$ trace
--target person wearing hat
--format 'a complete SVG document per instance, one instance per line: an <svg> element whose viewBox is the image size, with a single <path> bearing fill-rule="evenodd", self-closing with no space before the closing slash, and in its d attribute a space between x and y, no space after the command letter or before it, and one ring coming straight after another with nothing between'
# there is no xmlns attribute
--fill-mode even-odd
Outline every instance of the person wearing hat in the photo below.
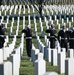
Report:
<svg viewBox="0 0 74 75"><path fill-rule="evenodd" d="M67 43L68 45L68 33L65 23L64 25L63 23L62 28L58 33L58 39L60 43L61 48L66 48L66 52L68 48L68 47Z"/></svg>
<svg viewBox="0 0 74 75"><path fill-rule="evenodd" d="M32 34L31 25L27 25L27 27L21 31L23 32L21 33L25 33L26 35L26 46L27 54L31 62L31 55L32 43Z"/></svg>
<svg viewBox="0 0 74 75"><path fill-rule="evenodd" d="M6 30L6 28L5 28L3 23L1 23L0 26L0 48L3 48L5 40L4 37Z"/></svg>
<svg viewBox="0 0 74 75"><path fill-rule="evenodd" d="M51 49L55 48L56 35L55 36L56 32L56 28L55 30L54 24L50 24L49 26L49 30L48 28L45 32L50 34L49 38L50 42L50 48L53 48Z"/></svg>
<svg viewBox="0 0 74 75"><path fill-rule="evenodd" d="M69 33L69 47L70 49L74 49L74 26L70 28Z"/></svg>

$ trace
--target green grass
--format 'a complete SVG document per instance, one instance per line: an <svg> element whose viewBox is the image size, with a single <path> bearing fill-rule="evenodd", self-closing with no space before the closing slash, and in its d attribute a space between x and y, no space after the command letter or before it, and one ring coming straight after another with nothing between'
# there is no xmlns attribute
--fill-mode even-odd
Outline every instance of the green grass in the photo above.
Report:
<svg viewBox="0 0 74 75"><path fill-rule="evenodd" d="M25 45L24 46L24 51L23 55L21 59L21 64L20 71L20 75L34 75L34 67L32 62L30 61L29 60L27 56L26 51ZM47 60L46 63L46 71L48 72L49 71L53 71L58 72L58 66L51 66L51 62L50 64ZM33 39L33 42L36 48L38 48L36 39ZM65 75L63 74L58 74L61 75ZM25 41L24 43L25 44Z"/></svg>
<svg viewBox="0 0 74 75"><path fill-rule="evenodd" d="M24 40L24 50L23 54L21 58L20 71L20 75L34 75L34 67L32 62L30 61L29 61L26 51L26 43ZM17 38L15 49L16 48L19 46L20 42L21 30L22 32L23 24L22 25L23 21L21 18L19 24L19 28L18 37L20 38ZM31 21L32 33L34 38L32 40L33 43L36 48L38 48L37 40L36 39L34 29L34 22L33 17L32 19L31 17ZM58 73L58 66L52 66L51 63L49 63L46 59L46 71L54 71ZM41 30L39 20L39 18L36 18L37 28L38 32L37 30L39 37L41 34ZM28 18L28 9L26 6L25 11L25 18L26 16L25 23L25 27L29 22L27 16ZM16 18L14 22L13 25L14 23L13 28L13 32L11 34L12 36L15 35L17 23L17 22ZM44 35L47 35L47 33L45 33L45 31L47 28L46 29L46 24L44 20L45 19L41 19L44 32ZM9 23L7 25L7 30L6 35L8 35L8 33L10 30L10 28L12 20L9 20ZM57 35L59 30L58 28L58 25L56 25L56 21L54 19L53 22L55 25L56 30L57 28ZM44 40L44 38L40 38L42 43L46 46L46 44ZM35 8L35 14L34 12L35 16L39 17L38 16L38 12ZM10 44L11 43L13 38L9 38L9 43L7 44ZM20 16L24 15L23 14L23 10L25 9L22 8ZM33 12L32 14L32 8L30 8L30 13L31 11L30 16L32 17L33 15L32 16ZM59 23L61 26L62 29L62 20L59 20ZM67 22L67 20L64 20L65 24L66 22L67 27L70 27L68 26L69 24ZM47 17L48 16L46 11L44 8L43 11L44 9L44 13ZM18 16L18 10L20 9L17 9L17 11L15 15L13 16ZM51 12L50 11L51 10L47 10L50 12L51 17L52 16ZM14 9L12 13L10 16L12 16L14 11ZM73 26L74 22L72 22L70 21ZM1 13L4 14L4 11ZM65 75L63 74L58 74L61 75ZM7 15L9 12L8 10ZM20 4L19 1L18 4ZM3 21L6 22L6 20ZM15 4L16 6L16 3ZM55 11L54 12L55 14ZM25 41L25 38L24 39Z"/></svg>

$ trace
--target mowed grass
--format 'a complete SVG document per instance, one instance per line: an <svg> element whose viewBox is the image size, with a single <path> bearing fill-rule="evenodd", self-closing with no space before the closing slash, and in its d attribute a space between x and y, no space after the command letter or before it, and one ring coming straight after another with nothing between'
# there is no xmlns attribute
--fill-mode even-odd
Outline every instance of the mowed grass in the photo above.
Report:
<svg viewBox="0 0 74 75"><path fill-rule="evenodd" d="M20 71L20 75L34 75L34 67L33 62L29 61L26 51L26 45L24 41L24 50L23 55L21 59L21 64ZM52 66L51 63L50 64L47 60L46 62L46 70L47 72L52 71L58 72L58 66ZM32 39L34 46L35 44L36 49L38 47L37 42L35 37L33 40ZM63 74L58 74L61 75L65 75Z"/></svg>
<svg viewBox="0 0 74 75"><path fill-rule="evenodd" d="M29 61L26 50L26 41L24 41L24 50L23 54L21 58L20 72L20 75L34 75L34 67L33 62ZM46 70L47 72L52 71L54 71L58 73L58 66L52 66L51 63L46 60L45 59L46 63ZM41 35L41 31L40 28L41 30L40 26L39 19L36 20L37 24L38 35L40 36ZM34 31L34 21L35 20L31 19L31 24L33 35L34 36L35 36ZM35 47L38 48L38 46L36 38L33 38L32 41ZM44 34L48 35L45 33L46 27L44 20L42 20L43 30L44 28ZM43 44L46 45L44 41L44 38L40 38ZM29 24L28 23L28 19L25 20L25 25ZM26 9L26 14L28 11L26 7ZM63 74L58 74L61 75L65 75ZM54 23L56 24L55 20ZM31 10L31 12L32 12L32 11ZM37 13L37 12L36 11L36 13ZM27 14L26 15L27 17ZM21 26L21 25L20 24L20 26ZM57 26L56 27L57 29ZM19 32L19 34L20 34L20 33ZM24 38L24 40L25 40L25 39Z"/></svg>
<svg viewBox="0 0 74 75"><path fill-rule="evenodd" d="M26 42L24 37L24 50L23 54L21 58L20 71L20 73L19 71L20 75L34 75L34 67L33 62L29 61L26 50ZM49 72L50 71L54 71L58 73L58 66L52 66L51 63L46 60L45 59L46 63L46 71ZM34 27L34 19L31 19L31 25L34 38L32 40L35 47L38 48L38 46L34 31L35 30ZM39 31L37 31L39 36L41 36L41 29L39 21L39 19L36 19L37 26L37 30ZM16 30L17 20L15 20L14 23L13 29L11 34L12 36L15 35ZM22 22L23 24L23 20L20 20L19 25L20 23L19 28L18 36L21 36L22 26L23 28L22 24L23 26ZM44 35L47 35L47 33L45 33L45 31L47 28L46 29L46 24L44 20L44 19L41 20L42 22L44 33ZM11 21L10 19L8 25L7 30L7 34L6 32L7 36L9 31L10 31ZM15 49L16 48L19 46L20 42L20 38L17 38ZM57 25L55 20L53 20L53 21L55 25L55 29L56 28L58 32L59 30L58 29L58 25ZM42 43L45 45L46 45L44 39L45 38L40 38ZM28 9L26 6L26 13L25 17L28 17ZM29 23L28 20L28 18L26 18L25 21L25 26ZM39 17L38 16L38 13L36 9L35 10L35 14L34 12L35 16ZM62 29L62 22L60 19L59 22L61 26L60 26ZM8 43L9 45L12 41L12 38L8 39L10 40L10 43ZM66 20L65 19L65 23L67 24L67 27L69 27ZM31 14L30 14L32 17L32 7L30 11L31 11ZM47 15L46 12L46 10L44 10L46 15ZM17 9L17 13L16 16L18 14L18 10ZM63 74L58 74L61 75L65 75ZM23 12L23 9L22 10ZM22 14L21 13L21 15L22 15ZM72 24L73 24L73 23L72 22Z"/></svg>

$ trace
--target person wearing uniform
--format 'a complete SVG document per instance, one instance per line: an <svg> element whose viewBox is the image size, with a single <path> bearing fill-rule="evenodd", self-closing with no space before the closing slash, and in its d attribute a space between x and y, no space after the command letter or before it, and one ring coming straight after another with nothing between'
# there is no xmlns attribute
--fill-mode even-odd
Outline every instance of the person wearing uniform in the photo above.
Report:
<svg viewBox="0 0 74 75"><path fill-rule="evenodd" d="M3 4L3 0L1 0L0 3L1 6Z"/></svg>
<svg viewBox="0 0 74 75"><path fill-rule="evenodd" d="M1 25L0 23L0 48L3 48L5 40L4 37L6 31L6 27L5 29L3 22Z"/></svg>
<svg viewBox="0 0 74 75"><path fill-rule="evenodd" d="M69 31L69 45L70 49L74 49L74 25Z"/></svg>
<svg viewBox="0 0 74 75"><path fill-rule="evenodd" d="M31 60L31 55L32 43L32 34L31 25L28 25L25 29L21 30L23 31L21 32L26 34L26 46L27 54L30 60Z"/></svg>
<svg viewBox="0 0 74 75"><path fill-rule="evenodd" d="M56 35L54 34L56 34L56 30L54 26L54 24L50 24L52 25L49 25L49 29L48 29L44 32L49 33L50 33L50 38L49 36L50 44L50 48L53 48L51 49L55 48Z"/></svg>
<svg viewBox="0 0 74 75"><path fill-rule="evenodd" d="M39 5L39 13L41 17L42 15L42 5Z"/></svg>
<svg viewBox="0 0 74 75"><path fill-rule="evenodd" d="M66 48L66 52L68 48L68 47L67 43L68 45L68 32L66 28L66 26L67 25L63 24L63 28L58 32L58 39L60 43L61 48Z"/></svg>

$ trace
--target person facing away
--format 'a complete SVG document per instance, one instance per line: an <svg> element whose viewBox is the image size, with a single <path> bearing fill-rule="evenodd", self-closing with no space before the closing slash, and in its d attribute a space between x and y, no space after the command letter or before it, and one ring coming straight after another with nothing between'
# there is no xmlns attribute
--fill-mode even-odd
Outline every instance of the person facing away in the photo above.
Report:
<svg viewBox="0 0 74 75"><path fill-rule="evenodd" d="M70 49L74 49L74 26L70 28L72 29L69 30L69 45Z"/></svg>
<svg viewBox="0 0 74 75"><path fill-rule="evenodd" d="M50 44L50 48L55 48L56 35L54 34L56 34L56 30L54 26L54 24L50 24L49 27L50 28L45 31L46 33L50 33L50 38L49 36Z"/></svg>
<svg viewBox="0 0 74 75"><path fill-rule="evenodd" d="M61 48L66 48L66 52L68 48L68 32L65 24L63 24L62 28L58 33L58 39L60 43Z"/></svg>
<svg viewBox="0 0 74 75"><path fill-rule="evenodd" d="M26 46L27 54L30 60L31 60L31 55L32 43L32 34L31 25L27 25L27 27L21 31L23 32L21 33L25 33L26 35Z"/></svg>
<svg viewBox="0 0 74 75"><path fill-rule="evenodd" d="M41 17L42 15L42 5L39 5L39 13Z"/></svg>
<svg viewBox="0 0 74 75"><path fill-rule="evenodd" d="M6 30L6 28L5 28L3 23L1 23L0 26L0 48L3 48L5 40L4 37Z"/></svg>

